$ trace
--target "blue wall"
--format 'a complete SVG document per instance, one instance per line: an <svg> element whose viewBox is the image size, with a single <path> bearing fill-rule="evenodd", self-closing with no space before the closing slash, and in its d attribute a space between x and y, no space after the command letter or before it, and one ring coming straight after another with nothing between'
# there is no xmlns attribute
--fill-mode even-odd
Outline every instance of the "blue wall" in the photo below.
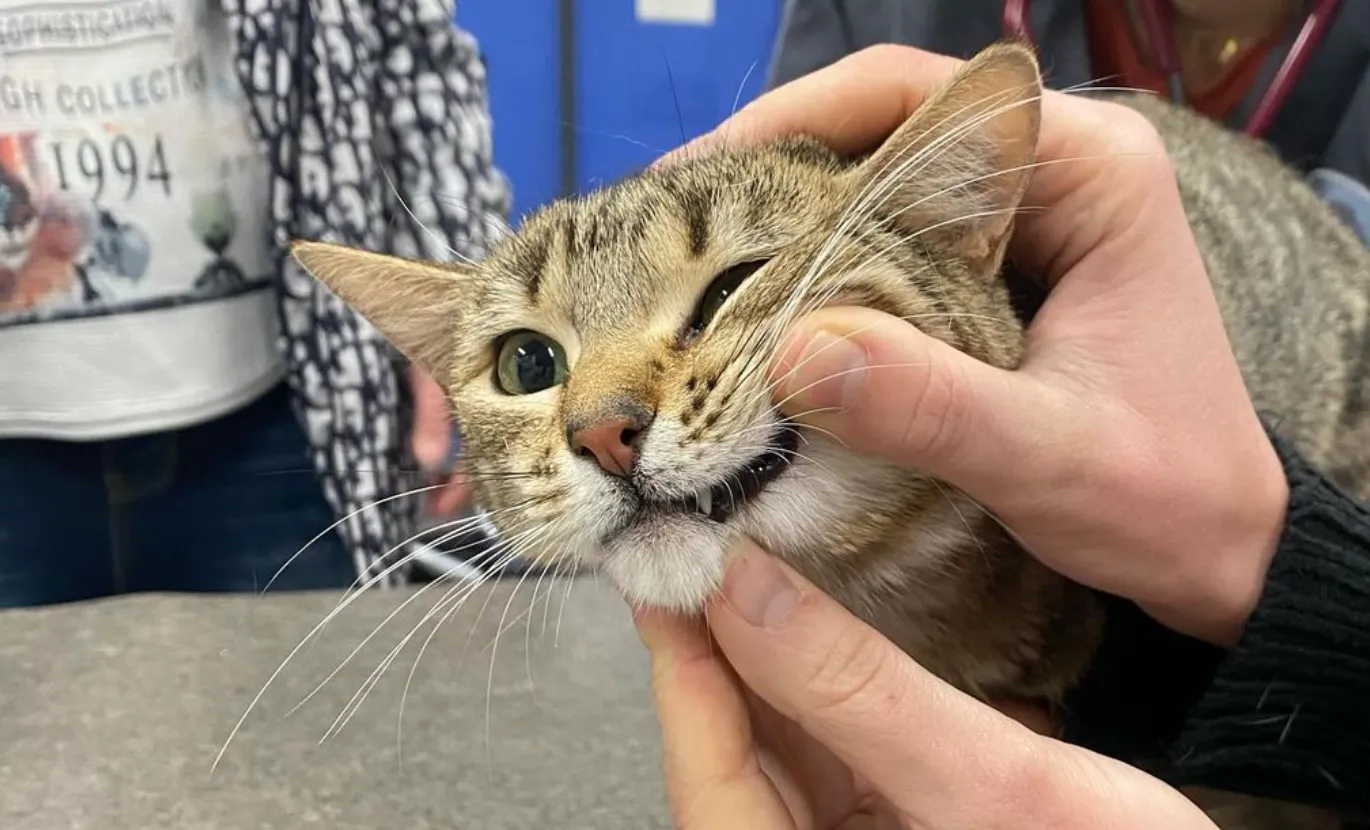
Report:
<svg viewBox="0 0 1370 830"><path fill-rule="evenodd" d="M731 113L735 102L745 103L761 91L780 14L780 0L717 0L717 18L711 26L645 24L636 20L634 0L579 0L575 24L578 110L573 120L579 141L577 186L582 189L609 183L647 164L687 138L709 130ZM557 0L459 0L457 19L479 39L488 64L496 160L514 184L515 218L559 195L560 175Z"/></svg>

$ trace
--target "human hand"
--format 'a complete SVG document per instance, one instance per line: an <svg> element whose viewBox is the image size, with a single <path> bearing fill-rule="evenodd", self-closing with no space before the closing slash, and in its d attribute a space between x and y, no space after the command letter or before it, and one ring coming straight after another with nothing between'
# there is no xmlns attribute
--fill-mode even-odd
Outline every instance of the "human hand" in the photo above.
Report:
<svg viewBox="0 0 1370 830"><path fill-rule="evenodd" d="M452 429L446 396L440 385L421 369L411 365L409 369L409 379L414 402L414 421L411 440L412 451L421 471L447 477L446 486L428 492L427 505L429 513L436 517L450 516L462 510L470 500L470 488L461 472L449 469L449 456L451 451Z"/></svg>
<svg viewBox="0 0 1370 830"><path fill-rule="evenodd" d="M861 451L877 453L950 482L994 513L1043 562L1074 580L1135 601L1166 626L1221 645L1235 644L1258 599L1287 512L1288 482L1241 379L1160 138L1143 116L1119 105L1049 91L1043 96L1039 163L1024 203L1043 208L1020 217L1010 255L1052 289L1028 333L1025 358L1016 372L988 367L896 318L865 309L824 309L795 324L773 367L785 409ZM870 48L762 97L682 153L717 141L748 142L804 131L847 153L870 149L896 128L961 62L906 47Z"/></svg>
<svg viewBox="0 0 1370 830"><path fill-rule="evenodd" d="M721 594L706 610L708 625L656 610L638 614L637 627L651 655L653 690L662 732L668 797L676 827L685 830L859 828L994 828L1070 830L1078 828L1213 830L1214 825L1181 794L1132 767L1041 735L1006 715L965 696L927 672L886 639L779 562L745 541L724 578Z"/></svg>

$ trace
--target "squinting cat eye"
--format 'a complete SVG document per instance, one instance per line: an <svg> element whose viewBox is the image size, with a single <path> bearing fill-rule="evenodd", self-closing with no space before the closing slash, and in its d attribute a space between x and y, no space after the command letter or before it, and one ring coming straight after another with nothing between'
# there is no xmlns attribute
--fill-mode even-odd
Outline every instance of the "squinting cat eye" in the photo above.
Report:
<svg viewBox="0 0 1370 830"><path fill-rule="evenodd" d="M567 361L561 346L555 340L532 330L522 330L506 335L499 343L495 374L497 385L504 393L511 395L523 395L536 393L560 384L567 374Z"/></svg>
<svg viewBox="0 0 1370 830"><path fill-rule="evenodd" d="M697 334L707 327L730 296L753 274L768 262L768 260L756 260L737 264L725 270L715 277L706 289L696 309L689 326L690 334Z"/></svg>

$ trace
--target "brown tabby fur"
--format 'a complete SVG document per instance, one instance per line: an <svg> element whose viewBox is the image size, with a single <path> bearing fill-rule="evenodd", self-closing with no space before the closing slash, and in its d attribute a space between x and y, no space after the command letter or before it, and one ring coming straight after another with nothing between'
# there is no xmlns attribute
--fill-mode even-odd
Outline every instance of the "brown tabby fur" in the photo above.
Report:
<svg viewBox="0 0 1370 830"><path fill-rule="evenodd" d="M756 454L783 425L773 405L766 367L784 329L800 314L824 304L861 304L895 314L985 362L1012 369L1025 342L999 274L1004 246L1036 152L1040 88L1037 65L1028 49L1004 45L983 52L870 157L853 163L798 137L762 147L728 148L648 171L603 191L548 206L473 268L407 261L318 243L296 245L299 261L443 383L451 396L479 500L509 550L553 564L597 565L635 602L696 609L717 585L729 541L746 533L786 560L938 675L972 695L1057 700L1079 679L1099 641L1102 614L1093 594L1038 565L977 505L948 486L879 459L858 456L810 429L792 466L723 525L690 513L639 512L644 501L680 498L720 481ZM1366 365L1370 255L1309 190L1268 153L1239 136L1148 97L1127 100L1154 121L1169 145L1187 209L1257 407L1274 414L1311 459L1361 494L1370 494L1370 419L1361 382ZM529 328L561 342L571 371L562 385L528 396L505 396L492 379L498 337ZM632 408L655 413L641 440L632 488L568 449L567 428ZM683 332L702 291L726 267L767 259L697 338ZM1317 827L1313 814L1291 816L1233 797L1224 827Z"/></svg>

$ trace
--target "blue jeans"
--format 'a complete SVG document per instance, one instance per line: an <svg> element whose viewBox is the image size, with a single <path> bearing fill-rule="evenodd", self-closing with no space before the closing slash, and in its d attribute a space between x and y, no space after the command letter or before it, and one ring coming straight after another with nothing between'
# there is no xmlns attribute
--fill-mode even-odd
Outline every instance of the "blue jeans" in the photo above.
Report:
<svg viewBox="0 0 1370 830"><path fill-rule="evenodd" d="M0 607L29 606L144 591L223 592L260 590L297 550L335 521L308 457L305 436L291 410L283 384L247 407L211 422L175 431L108 441L83 442L19 439L0 440ZM313 544L276 579L271 591L347 587L356 575L339 534L332 531Z"/></svg>

